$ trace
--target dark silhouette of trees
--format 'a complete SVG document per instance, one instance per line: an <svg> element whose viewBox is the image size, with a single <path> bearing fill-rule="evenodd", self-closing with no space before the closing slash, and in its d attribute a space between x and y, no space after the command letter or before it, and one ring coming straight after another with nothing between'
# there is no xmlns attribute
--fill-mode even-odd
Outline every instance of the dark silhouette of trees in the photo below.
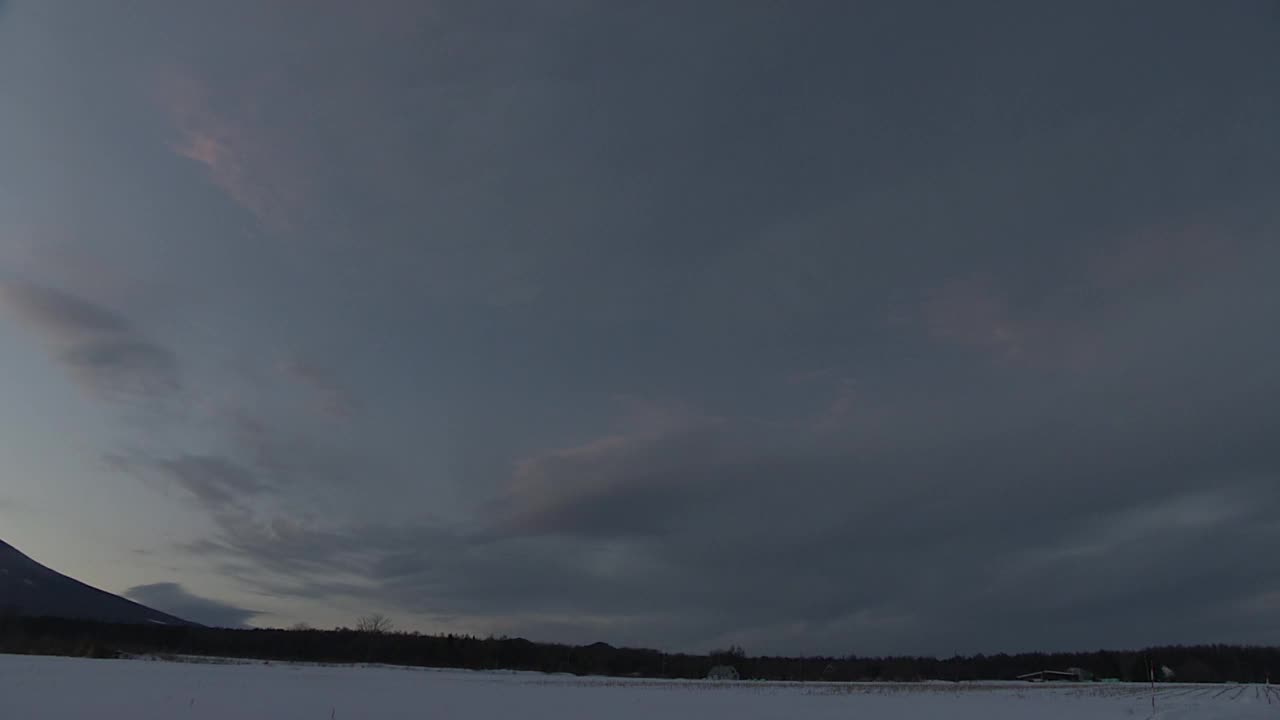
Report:
<svg viewBox="0 0 1280 720"><path fill-rule="evenodd" d="M359 632L374 634L381 634L390 632L394 629L394 624L392 620L386 616L380 613L373 613L361 617L357 620L355 629Z"/></svg>
<svg viewBox="0 0 1280 720"><path fill-rule="evenodd" d="M720 665L737 666L743 663L746 659L746 652L742 647L735 645L731 645L727 649L715 650L711 651L708 655L713 665Z"/></svg>
<svg viewBox="0 0 1280 720"><path fill-rule="evenodd" d="M1113 651L979 655L941 659L929 657L790 657L750 656L738 646L701 655L616 647L603 643L581 646L534 642L519 638L482 638L465 635L428 635L392 631L386 623L358 624L356 629L319 630L306 628L245 630L151 625L121 625L55 618L36 618L0 613L0 652L101 657L128 655L183 655L339 663L370 662L416 666L486 670L504 669L599 675L703 679L714 665L733 665L743 679L823 681L1009 680L1035 671L1083 668L1097 678L1147 682L1148 658L1158 670L1166 666L1174 669L1178 680L1218 682L1262 682L1269 674L1280 677L1280 648L1224 645L1150 648L1140 652Z"/></svg>

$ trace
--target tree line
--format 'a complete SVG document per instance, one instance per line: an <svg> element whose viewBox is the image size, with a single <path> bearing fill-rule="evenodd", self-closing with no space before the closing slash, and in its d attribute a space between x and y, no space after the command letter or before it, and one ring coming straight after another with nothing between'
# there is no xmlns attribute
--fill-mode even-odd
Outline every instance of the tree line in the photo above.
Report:
<svg viewBox="0 0 1280 720"><path fill-rule="evenodd" d="M999 654L950 657L799 657L751 656L738 646L703 654L667 653L651 649L614 647L603 642L582 646L534 642L521 638L438 635L391 631L391 621L379 615L361 619L355 628L321 630L300 626L290 629L245 629L113 624L58 618L0 616L0 652L98 657L133 655L183 655L329 663L376 663L411 666L484 670L502 669L606 676L701 679L716 665L733 665L743 679L809 682L1008 680L1042 670L1084 669L1095 678L1147 682L1151 668L1156 668L1156 679L1189 682L1263 682L1280 668L1280 648L1230 645L1173 646L1134 651Z"/></svg>

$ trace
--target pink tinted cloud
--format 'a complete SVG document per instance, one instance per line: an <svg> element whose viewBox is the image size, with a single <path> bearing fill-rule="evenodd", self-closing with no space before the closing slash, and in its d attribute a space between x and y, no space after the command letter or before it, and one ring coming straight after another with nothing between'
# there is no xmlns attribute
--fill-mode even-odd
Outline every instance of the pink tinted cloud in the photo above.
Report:
<svg viewBox="0 0 1280 720"><path fill-rule="evenodd" d="M822 393L821 410L807 420L810 429L822 434L849 429L856 418L856 412L859 408L859 396L856 380L841 373L837 368L830 367L819 369L794 372L785 376L784 381L787 385L814 387L819 388Z"/></svg>
<svg viewBox="0 0 1280 720"><path fill-rule="evenodd" d="M412 37L441 17L441 10L438 3L422 0L367 0L359 5L340 3L343 9L357 9L349 17L351 27L361 33L378 37L398 39Z"/></svg>
<svg viewBox="0 0 1280 720"><path fill-rule="evenodd" d="M234 107L230 111L216 108L210 90L196 76L182 69L170 68L161 73L157 102L170 118L178 138L169 145L176 154L201 166L212 183L237 204L252 214L269 229L286 230L294 226L302 206L301 174L290 161L281 139L258 122L252 93L243 103L220 103Z"/></svg>
<svg viewBox="0 0 1280 720"><path fill-rule="evenodd" d="M837 371L833 368L821 368L823 369L796 371L786 376L785 382L790 385L802 385L821 381L825 381L835 376Z"/></svg>
<svg viewBox="0 0 1280 720"><path fill-rule="evenodd" d="M1025 331L1014 319L1006 300L989 282L979 278L967 278L950 282L937 289L922 304L921 311L928 334L936 340L969 346L986 352L1001 360L1013 360L1024 353Z"/></svg>
<svg viewBox="0 0 1280 720"><path fill-rule="evenodd" d="M718 457L721 449L714 439L729 431L726 418L706 414L684 403L646 398L633 395L617 395L614 399L622 406L614 430L573 445L545 450L516 461L511 478L504 489L497 511L501 525L526 529L550 526L581 504L618 493L625 495L630 490L673 482L679 474L673 471L687 462L704 461ZM693 452L695 461L682 456ZM705 445L697 438L707 438Z"/></svg>
<svg viewBox="0 0 1280 720"><path fill-rule="evenodd" d="M1095 283L1103 292L1162 287L1184 289L1215 273L1232 266L1240 257L1240 249L1230 232L1205 224L1190 223L1186 224L1163 224L1142 228L1094 253L1088 260L1089 273Z"/></svg>
<svg viewBox="0 0 1280 720"><path fill-rule="evenodd" d="M17 276L42 284L73 289L79 294L95 298L112 306L123 307L156 302L160 298L172 303L175 289L163 278L142 274L125 259L107 249L103 250L83 241L77 232L57 221L42 221L38 223L0 227L0 265Z"/></svg>
<svg viewBox="0 0 1280 720"><path fill-rule="evenodd" d="M1083 253L1066 292L1038 297L1035 306L1016 306L1000 288L982 275L956 279L927 294L919 306L920 322L929 336L939 343L966 347L1002 365L1080 371L1089 370L1125 351L1125 338L1112 336L1105 344L1106 331L1137 304L1165 296L1196 292L1207 283L1217 282L1246 258L1243 245L1226 229L1198 223L1157 223L1121 236L1099 250Z"/></svg>
<svg viewBox="0 0 1280 720"><path fill-rule="evenodd" d="M313 401L315 407L324 415L337 419L348 420L356 413L356 403L351 396L329 372L311 363L294 358L282 360L277 365L277 370L284 376L306 391Z"/></svg>
<svg viewBox="0 0 1280 720"><path fill-rule="evenodd" d="M819 414L814 423L814 429L820 432L827 432L846 428L857 409L858 395L855 382L851 378L843 377L836 382L832 397L823 412Z"/></svg>
<svg viewBox="0 0 1280 720"><path fill-rule="evenodd" d="M652 456L662 441L662 435L639 433L607 435L576 446L545 451L517 461L512 475L495 507L498 524L506 528L526 531L551 529L576 507L615 493L625 493L628 487L638 482L637 473L642 474L652 461Z"/></svg>
<svg viewBox="0 0 1280 720"><path fill-rule="evenodd" d="M925 297L919 308L921 322L927 335L940 344L960 346L986 356L996 365L1054 370L1084 371L1094 367L1102 356L1096 330L1077 318L1070 317L1070 309L1026 311L1016 308L1002 291L986 278L970 277L948 282Z"/></svg>
<svg viewBox="0 0 1280 720"><path fill-rule="evenodd" d="M722 420L684 402L667 398L657 399L629 394L618 394L612 397L621 410L618 424L628 432L641 434L666 433L683 430L691 427L715 425Z"/></svg>

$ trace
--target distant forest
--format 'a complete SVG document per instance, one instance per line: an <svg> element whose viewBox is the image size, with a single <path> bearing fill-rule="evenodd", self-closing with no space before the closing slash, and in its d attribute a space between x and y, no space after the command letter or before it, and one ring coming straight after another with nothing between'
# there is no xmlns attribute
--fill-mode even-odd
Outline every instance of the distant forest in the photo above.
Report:
<svg viewBox="0 0 1280 720"><path fill-rule="evenodd" d="M1156 668L1157 678L1185 682L1261 682L1280 669L1280 648L1219 645L1152 648L1140 651L1102 651L1078 653L1037 653L981 655L943 659L923 657L754 657L735 647L703 654L675 654L646 649L618 648L603 643L581 646L539 643L517 638L482 638L459 635L430 635L362 629L245 629L111 624L56 618L0 616L0 652L109 658L130 655L185 655L331 663L378 663L411 666L484 670L501 669L608 676L703 679L714 665L733 665L743 679L790 681L833 681L1008 680L1040 670L1086 669L1096 679L1148 681L1148 666ZM1173 672L1172 678L1162 678L1165 667Z"/></svg>

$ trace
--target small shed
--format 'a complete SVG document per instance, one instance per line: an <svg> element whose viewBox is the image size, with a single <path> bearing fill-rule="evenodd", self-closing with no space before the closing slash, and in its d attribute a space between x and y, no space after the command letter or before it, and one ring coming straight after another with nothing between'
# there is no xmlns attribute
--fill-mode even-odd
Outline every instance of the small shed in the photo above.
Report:
<svg viewBox="0 0 1280 720"><path fill-rule="evenodd" d="M717 681L735 681L740 679L739 674L735 667L728 665L718 665L712 667L708 673L707 679Z"/></svg>

